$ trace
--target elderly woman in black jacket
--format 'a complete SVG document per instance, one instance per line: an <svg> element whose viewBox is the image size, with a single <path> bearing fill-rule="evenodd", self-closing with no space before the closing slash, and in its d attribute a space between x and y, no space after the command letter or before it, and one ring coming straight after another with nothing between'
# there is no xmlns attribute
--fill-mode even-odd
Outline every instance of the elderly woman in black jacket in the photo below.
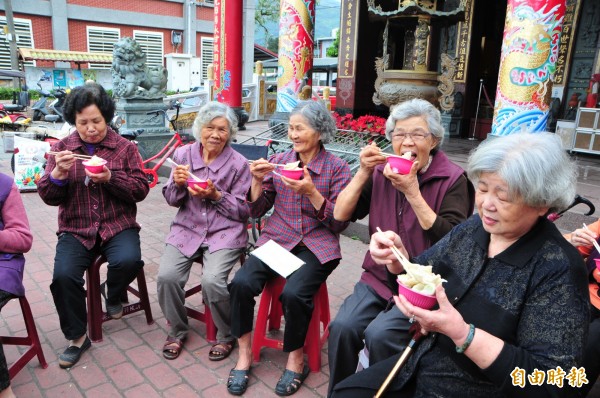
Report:
<svg viewBox="0 0 600 398"><path fill-rule="evenodd" d="M415 320L426 335L392 383L386 396L398 397L427 395L445 397L464 396L485 398L507 396L539 397L568 396L569 390L560 386L582 382L580 365L588 327L589 307L586 272L580 255L545 216L548 212L565 208L575 195L575 167L563 151L559 138L550 134L517 134L484 142L470 157L467 172L475 185L477 214L455 228L434 246L412 260L415 264L433 264L433 271L448 281L435 289L438 305L431 310L415 307L403 296L395 296L396 304L404 315ZM399 356L395 356L346 379L335 386L333 397L373 397ZM396 233L389 231L372 235L370 253L377 263L386 265L392 282L404 270L389 248L394 244L406 255L403 243Z"/></svg>

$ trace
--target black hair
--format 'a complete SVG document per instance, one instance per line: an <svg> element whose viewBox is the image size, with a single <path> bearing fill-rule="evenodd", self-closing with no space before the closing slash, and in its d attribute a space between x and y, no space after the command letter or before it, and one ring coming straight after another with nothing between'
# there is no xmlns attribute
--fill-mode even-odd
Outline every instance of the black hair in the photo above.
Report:
<svg viewBox="0 0 600 398"><path fill-rule="evenodd" d="M87 83L73 89L66 97L64 105L64 117L65 121L72 125L75 125L76 115L82 111L85 108L91 105L96 105L100 111L106 123L108 124L112 121L115 111L115 105L113 100L108 94L102 86L96 83Z"/></svg>

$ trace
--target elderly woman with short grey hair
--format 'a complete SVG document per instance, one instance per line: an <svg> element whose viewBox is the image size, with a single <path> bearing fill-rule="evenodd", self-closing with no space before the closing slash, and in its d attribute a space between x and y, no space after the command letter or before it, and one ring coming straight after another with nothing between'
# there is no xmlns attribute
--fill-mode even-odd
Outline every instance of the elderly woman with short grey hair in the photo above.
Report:
<svg viewBox="0 0 600 398"><path fill-rule="evenodd" d="M237 119L231 108L218 102L209 102L200 109L193 125L194 134L198 142L177 149L173 156L176 165L162 191L168 205L179 208L166 239L165 250L161 259L157 280L159 304L169 324L169 333L162 349L164 358L172 360L179 356L189 329L185 301L185 285L189 278L192 265L199 260L202 264L202 292L204 303L208 306L217 329L217 342L209 350L209 360L216 361L227 358L233 349L235 341L230 332L230 300L227 288L228 276L246 246L248 237L246 227L249 214L246 196L250 187L251 177L246 159L229 145L237 131Z"/></svg>
<svg viewBox="0 0 600 398"><path fill-rule="evenodd" d="M303 348L314 306L313 297L339 263L341 256L339 234L349 223L334 220L333 211L338 194L350 180L351 173L347 163L326 150L323 144L332 137L336 130L334 121L329 111L319 103L312 101L298 103L289 115L288 138L293 144L291 149L283 153L276 154L268 160L263 159L253 162L250 167L252 176L250 199L251 216L262 217L272 206L274 210L257 243L258 247L272 240L304 261L304 265L288 276L280 299L285 320L285 330L283 340L283 351L289 353L285 370L275 388L275 394L282 396L294 394L308 375L309 369L304 365ZM235 367L230 373L227 388L232 395L241 395L246 391L252 362L251 341L255 299L262 291L266 282L279 276L276 272L256 257L250 256L235 276L230 286L232 315L232 333L239 341L239 357ZM303 174L300 180L285 177L276 171L276 165L296 163Z"/></svg>
<svg viewBox="0 0 600 398"><path fill-rule="evenodd" d="M466 220L473 212L474 190L462 168L449 160L440 148L444 135L440 113L430 102L420 99L414 99L401 103L392 109L386 124L387 137L391 140L394 154L407 156L414 161L409 174L400 174L391 169L377 145L371 144L362 149L360 155L360 167L352 181L339 196L334 212L335 219L355 221L369 215L369 233L374 233L377 227L396 231L407 243L407 249L411 256L419 254L440 239L456 225ZM329 327L329 349L330 387L355 372L358 362L358 354L365 344L369 352L369 363L374 364L402 350L409 340L408 330L411 324L396 308L386 311L393 292L388 288L386 271L379 265L374 263L367 253L363 262L364 271L352 294L346 298L337 315ZM399 336L399 330L406 332Z"/></svg>
<svg viewBox="0 0 600 398"><path fill-rule="evenodd" d="M418 308L401 295L394 295L396 305L403 315L416 321L425 337L415 347L411 358L392 381L385 397L423 396L516 397L545 397L574 396L571 387L582 387L585 369L580 367L589 323L589 294L587 284L587 271L577 250L564 239L554 224L547 219L548 212L560 211L570 204L575 194L575 166L563 149L559 136L547 133L520 133L485 141L470 156L467 171L475 185L477 214L448 233L444 238L420 255L412 259L412 263L432 265L432 271L446 280L435 289L437 305L431 309ZM335 386L332 398L371 397L378 390L398 359L396 355L346 379ZM392 244L407 256L406 244L410 239L402 239L392 230L372 235L370 253L375 262L386 268L392 282L405 271L392 252ZM566 383L556 383L557 376Z"/></svg>

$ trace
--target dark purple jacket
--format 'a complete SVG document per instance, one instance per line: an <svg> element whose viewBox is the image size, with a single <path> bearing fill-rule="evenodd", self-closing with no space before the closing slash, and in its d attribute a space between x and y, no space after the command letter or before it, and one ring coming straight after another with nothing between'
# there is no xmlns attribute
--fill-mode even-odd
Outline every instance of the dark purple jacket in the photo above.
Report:
<svg viewBox="0 0 600 398"><path fill-rule="evenodd" d="M383 231L392 230L399 234L411 258L418 255L435 243L421 227L414 211L405 196L395 188L382 174L383 164L374 169L371 188L366 185L365 189L371 189L369 208L369 234L372 235L379 226ZM433 155L432 161L426 172L419 176L419 187L421 194L430 207L438 216L432 229L438 228L437 240L439 239L455 225L465 220L473 213L474 203L474 189L469 181L462 185L463 189L453 201L452 208L448 210L448 200L444 205L449 223L439 219L445 216L440 214L440 209L449 191L465 173L462 168L450 161L443 152L439 151ZM375 264L367 250L363 264L364 271L360 281L372 287L382 298L389 299L392 295L387 280L387 272L384 266ZM363 201L366 195L360 195Z"/></svg>

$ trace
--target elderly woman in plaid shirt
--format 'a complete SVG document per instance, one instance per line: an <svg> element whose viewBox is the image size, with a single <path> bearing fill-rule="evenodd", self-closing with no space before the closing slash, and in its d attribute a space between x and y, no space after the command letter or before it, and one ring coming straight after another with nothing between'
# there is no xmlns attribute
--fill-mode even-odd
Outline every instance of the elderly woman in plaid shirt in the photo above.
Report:
<svg viewBox="0 0 600 398"><path fill-rule="evenodd" d="M57 153L49 158L44 175L37 185L40 196L47 205L58 206L58 236L52 281L50 288L59 317L62 332L71 345L59 356L59 367L68 369L78 362L83 352L92 346L86 334L87 325L86 296L84 288L84 273L99 253L105 255L108 261L108 270L106 286L106 311L112 319L119 319L123 314L121 295L143 266L141 255L139 231L141 226L136 222L137 203L146 198L150 187L142 168L142 160L135 145L121 136L108 126L115 113L115 104L100 84L87 83L74 89L66 98L64 108L65 120L75 127L75 131L55 144L52 149ZM86 169L76 155L95 155L107 161L100 173L93 173Z"/></svg>
<svg viewBox="0 0 600 398"><path fill-rule="evenodd" d="M287 396L296 392L308 374L308 367L304 365L303 347L313 308L313 297L321 285L338 265L341 258L339 234L349 224L333 219L333 209L338 195L351 179L350 169L346 162L328 152L323 145L336 133L335 123L329 111L319 103L312 101L298 103L290 114L288 137L293 143L293 149L274 155L268 162L263 159L253 162L250 168L252 175L251 189L249 194L251 217L263 216L274 205L274 212L256 244L260 246L271 239L304 261L304 265L288 277L280 298L285 319L285 326L283 351L289 353L286 368L275 389L276 395ZM239 358L235 367L231 370L227 386L229 393L242 396L247 387L252 359L251 342L255 297L259 295L267 281L279 275L254 256L250 256L235 276L230 286L231 304L232 335L237 337L239 345ZM299 161L304 171L302 179L295 180L273 174L275 164L285 164Z"/></svg>

